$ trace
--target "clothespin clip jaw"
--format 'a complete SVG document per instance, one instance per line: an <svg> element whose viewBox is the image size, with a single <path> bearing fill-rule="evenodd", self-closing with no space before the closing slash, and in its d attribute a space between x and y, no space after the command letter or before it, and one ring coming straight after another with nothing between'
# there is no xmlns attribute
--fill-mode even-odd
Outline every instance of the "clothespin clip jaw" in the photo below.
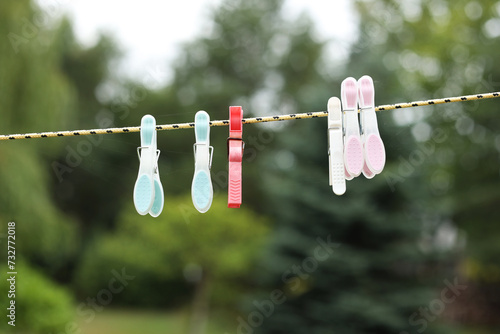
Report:
<svg viewBox="0 0 500 334"><path fill-rule="evenodd" d="M204 213L208 211L211 206L213 199L213 190L210 173L213 156L213 148L210 144L210 116L204 111L199 111L195 116L195 136L196 142L193 146L195 165L195 170L193 178L191 190L193 203L195 207L199 212Z"/></svg>
<svg viewBox="0 0 500 334"><path fill-rule="evenodd" d="M361 174L364 163L363 150L363 146L361 141L358 117L358 89L357 82L354 78L350 77L342 82L341 88L342 106L344 114L344 152L345 176L347 180L351 180Z"/></svg>
<svg viewBox="0 0 500 334"><path fill-rule="evenodd" d="M142 215L149 214L154 217L158 217L163 210L164 200L163 188L159 177L158 160L160 152L157 148L156 119L150 115L145 115L141 121L141 127L140 131L141 145L137 150L140 163L138 177L135 184L133 197L135 207L138 213Z"/></svg>
<svg viewBox="0 0 500 334"><path fill-rule="evenodd" d="M362 133L362 138L364 150L364 159L363 174L369 179L373 178L376 174L380 174L384 168L386 159L385 148L379 132L374 99L375 91L373 81L370 76L364 76L358 80L359 102L361 111L360 116Z"/></svg>
<svg viewBox="0 0 500 334"><path fill-rule="evenodd" d="M338 195L344 194L346 190L345 170L344 163L344 152L343 137L342 118L341 101L336 97L332 97L328 102L328 143L329 165L329 183L332 187L334 193Z"/></svg>
<svg viewBox="0 0 500 334"><path fill-rule="evenodd" d="M241 106L232 106L230 109L229 116L230 120L229 135L227 142L228 148L228 160L229 164L228 173L228 208L239 208L242 202L242 166L244 143L242 139L243 122L243 111Z"/></svg>

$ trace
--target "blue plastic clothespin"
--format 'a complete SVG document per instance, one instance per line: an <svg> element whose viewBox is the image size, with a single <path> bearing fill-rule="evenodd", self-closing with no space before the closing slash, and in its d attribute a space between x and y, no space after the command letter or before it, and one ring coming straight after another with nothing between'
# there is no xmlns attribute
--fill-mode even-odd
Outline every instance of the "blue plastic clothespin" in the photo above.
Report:
<svg viewBox="0 0 500 334"><path fill-rule="evenodd" d="M213 148L210 144L210 116L204 111L198 111L195 117L195 134L196 142L193 146L195 163L195 170L193 178L191 190L193 203L195 207L199 212L204 213L208 211L212 203L213 197L213 190L210 173L213 154Z"/></svg>
<svg viewBox="0 0 500 334"><path fill-rule="evenodd" d="M140 163L138 176L135 184L133 197L135 207L138 213L142 215L149 214L154 217L158 217L163 210L164 200L164 194L162 185L160 180L158 168L158 160L160 152L157 148L156 121L154 117L150 115L145 115L141 121L140 138L141 136L141 145L137 150Z"/></svg>

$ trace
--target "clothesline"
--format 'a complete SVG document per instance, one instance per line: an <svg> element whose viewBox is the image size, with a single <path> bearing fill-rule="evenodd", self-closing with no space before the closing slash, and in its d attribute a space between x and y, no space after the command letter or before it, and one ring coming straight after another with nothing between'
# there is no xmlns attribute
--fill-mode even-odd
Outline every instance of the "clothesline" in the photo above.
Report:
<svg viewBox="0 0 500 334"><path fill-rule="evenodd" d="M0 140L11 140L74 136L126 133L140 132L140 127L123 127L121 128L109 128L103 129L81 130L46 132L20 134L0 135ZM491 93L479 94L419 101L387 105L382 105L375 108L376 111L383 111L424 106L458 102L472 101L476 100L497 98L500 97L500 92L493 92ZM243 119L242 124L248 124L290 120L316 118L329 116L327 111L320 111L318 112L312 112L282 115L249 118ZM172 130L194 128L195 124L194 122L186 123L159 125L155 126L157 130ZM217 120L209 122L210 126L229 126L229 120Z"/></svg>

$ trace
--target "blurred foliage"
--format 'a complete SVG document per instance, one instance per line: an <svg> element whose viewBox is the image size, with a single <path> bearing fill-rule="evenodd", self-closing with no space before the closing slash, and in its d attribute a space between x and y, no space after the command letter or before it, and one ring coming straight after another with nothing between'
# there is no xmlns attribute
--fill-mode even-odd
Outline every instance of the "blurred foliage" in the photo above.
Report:
<svg viewBox="0 0 500 334"><path fill-rule="evenodd" d="M498 259L500 255L500 227L497 223L500 198L499 135L500 124L496 112L500 105L497 99L420 108L412 112L394 112L394 121L411 130L421 152L430 147L421 164L416 165L412 177L421 178L430 195L419 199L416 208L429 211L422 235L422 248L427 249L434 247L444 250L452 248L458 250L458 271L470 282L470 292L457 307L463 315L459 319L465 323L498 324L500 271ZM382 1L359 1L357 6L362 18L360 39L353 54L353 62L362 63L367 54L373 55L368 62L389 75L387 81L380 82L384 95L397 91L396 96L384 98L384 103L396 103L397 99L412 100L424 97L439 97L500 91L500 70L496 64L500 48L500 5L496 0L472 1L412 1L404 2L386 0ZM444 141L436 141L432 135L437 132L443 133ZM408 160L410 155L402 155Z"/></svg>
<svg viewBox="0 0 500 334"><path fill-rule="evenodd" d="M407 100L500 91L500 71L495 62L500 51L499 36L500 8L496 0L474 1L427 1L401 2L395 1L359 1L357 7L362 16L361 36L353 56L353 62L359 62L368 53L373 56L365 67L377 62L379 70L390 76L379 84L384 88L385 103L396 102L396 98ZM435 152L427 156L421 170L433 195L421 204L432 207L439 215L434 224L443 226L450 220L467 233L467 254L484 265L498 264L500 247L496 240L500 234L500 229L495 219L500 197L498 134L500 124L494 112L500 106L497 100L453 104L420 109L415 112L396 112L395 117L399 124L410 127L417 141L435 144ZM431 136L436 129L447 134L443 143L434 143ZM396 96L390 97L386 93L396 91ZM396 90L395 86L405 87Z"/></svg>
<svg viewBox="0 0 500 334"><path fill-rule="evenodd" d="M215 286L221 293L212 295L210 299L219 304L234 302L238 295L227 295L228 291L241 289L248 281L247 276L251 271L262 246L268 227L268 221L245 209L235 210L231 215L227 215L227 200L216 196L209 212L205 214L198 213L192 206L191 197L184 196L179 198L167 197L165 207L161 216L151 223L151 217L140 217L133 206L129 205L119 220L116 231L96 238L86 252L77 271L75 283L80 295L93 295L102 287L108 284L111 269L126 268L126 273L136 277L124 291L113 300L117 303L121 302L148 307L169 306L178 305L180 301L186 302L186 291L191 283L197 283L204 276L209 276Z"/></svg>
<svg viewBox="0 0 500 334"><path fill-rule="evenodd" d="M81 245L80 230L77 223L81 218L68 211L64 212L53 199L52 180L57 178L52 167L59 153L68 147L63 140L48 139L35 141L3 142L0 146L0 200L1 204L0 219L0 234L5 235L8 220L16 222L16 266L18 270L16 302L17 308L17 329L38 333L66 332L73 316L73 307L69 292L58 287L42 274L29 268L33 266L59 281L67 282L72 279L72 267ZM74 71L76 65L69 60L79 57L69 51L72 34L68 21L59 22L49 13L43 13L31 1L23 0L15 2L1 2L0 7L0 34L5 37L0 44L0 99L2 103L0 129L1 133L30 132L73 128L80 124L78 120L78 106L81 100L89 102L87 98L81 98L83 87L74 84L80 80L71 76L68 66ZM96 67L91 64L95 70L108 68L101 55L95 55L93 59L101 65ZM92 81L87 68L87 82L97 83L101 78ZM1 256L3 264L6 260L4 251ZM2 280L2 292L7 283ZM20 258L25 258L25 264L21 263ZM100 50L106 45L99 45Z"/></svg>
<svg viewBox="0 0 500 334"><path fill-rule="evenodd" d="M40 124L53 129L66 127L73 114L75 92L57 64L60 56L53 46L57 44L57 39L50 31L40 28L33 23L35 17L29 1L11 2L0 3L0 34L7 37L4 43L0 43L0 100L2 100L0 130L3 133L34 131L40 130ZM64 267L69 259L74 255L78 245L77 236L77 227L75 222L60 212L52 201L49 187L50 177L45 157L56 152L62 143L57 141L33 141L29 142L3 143L0 147L0 181L2 209L0 213L0 219L5 222L13 219L16 223L16 237L24 241L18 244L17 253L23 255L31 261L53 274L66 275ZM6 224L0 224L0 235L6 231Z"/></svg>
<svg viewBox="0 0 500 334"><path fill-rule="evenodd" d="M5 317L0 323L0 329L4 333L27 333L38 334L61 333L66 332L68 328L73 328L78 325L73 322L74 316L73 300L69 291L55 284L48 278L36 270L32 268L24 261L17 260L16 265L16 269L20 274L15 283L15 327L7 324L7 322L12 320ZM1 304L4 311L9 305L10 299L7 301L7 293L10 289L10 283L5 279L0 280L1 298ZM0 267L2 273L10 272L5 264Z"/></svg>
<svg viewBox="0 0 500 334"><path fill-rule="evenodd" d="M126 181L132 177L132 168L135 164L132 142L134 138L110 138L110 136L101 135L83 138L58 138L62 146L55 157L51 157L52 186L56 203L65 212L78 218L86 242L86 235L94 233L95 229L111 229L124 200L121 194L128 192L129 187ZM111 71L113 63L121 53L110 36L102 35L95 45L88 47L81 46L76 40L70 22L63 18L58 33L60 39L59 48L61 55L59 66L77 93L71 128L99 128L116 127L134 124L127 119L132 108L137 106L137 101L130 102L130 96L117 95L114 99L106 98L106 87L116 85L119 80ZM123 79L116 89L128 91L141 85ZM119 166L120 173L116 173L116 166Z"/></svg>

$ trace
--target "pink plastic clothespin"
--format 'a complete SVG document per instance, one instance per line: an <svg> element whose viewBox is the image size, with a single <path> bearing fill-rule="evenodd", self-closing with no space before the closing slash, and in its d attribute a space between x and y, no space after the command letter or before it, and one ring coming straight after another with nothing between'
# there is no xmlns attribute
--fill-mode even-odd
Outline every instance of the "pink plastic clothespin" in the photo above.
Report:
<svg viewBox="0 0 500 334"><path fill-rule="evenodd" d="M360 136L360 131L358 117L358 89L357 82L354 78L350 77L342 81L341 88L342 105L344 113L344 147L345 175L347 180L351 180L361 174L364 164L363 145Z"/></svg>
<svg viewBox="0 0 500 334"><path fill-rule="evenodd" d="M358 80L359 98L359 105L361 110L360 117L361 128L363 133L362 138L364 149L364 162L363 173L367 179L371 179L377 174L381 173L385 165L386 157L385 148L379 132L374 100L375 91L372 77L366 75Z"/></svg>
<svg viewBox="0 0 500 334"><path fill-rule="evenodd" d="M244 143L242 139L242 129L243 111L241 106L231 106L229 114L230 123L229 132L229 137L227 141L228 147L229 172L228 179L228 208L239 208L242 202L242 162L244 146Z"/></svg>

